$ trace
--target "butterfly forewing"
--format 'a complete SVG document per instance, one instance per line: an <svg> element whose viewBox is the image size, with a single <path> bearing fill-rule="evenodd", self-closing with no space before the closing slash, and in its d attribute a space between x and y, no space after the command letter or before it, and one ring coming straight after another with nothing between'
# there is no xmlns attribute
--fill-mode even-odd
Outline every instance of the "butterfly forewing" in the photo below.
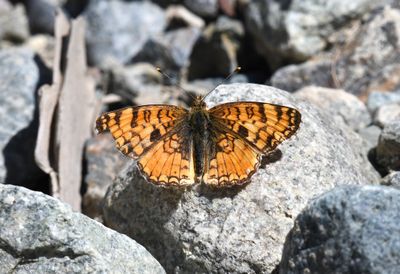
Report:
<svg viewBox="0 0 400 274"><path fill-rule="evenodd" d="M116 142L117 148L124 154L136 159L142 155L156 143L169 133L184 118L188 111L179 107L168 105L148 105L146 106L130 107L105 113L98 118L96 122L96 128L99 133L109 129Z"/></svg>
<svg viewBox="0 0 400 274"><path fill-rule="evenodd" d="M243 138L247 144L262 153L265 153L274 149L279 144L294 134L299 127L301 120L300 112L293 108L273 104L254 102L235 102L218 105L209 110L211 122L216 125L230 132L239 138Z"/></svg>

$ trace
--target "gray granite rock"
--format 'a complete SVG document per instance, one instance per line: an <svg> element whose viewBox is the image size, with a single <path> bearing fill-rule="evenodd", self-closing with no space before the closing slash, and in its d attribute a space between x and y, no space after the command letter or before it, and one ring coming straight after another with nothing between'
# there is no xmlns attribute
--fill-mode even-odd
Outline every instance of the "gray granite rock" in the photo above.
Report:
<svg viewBox="0 0 400 274"><path fill-rule="evenodd" d="M367 100L367 106L368 110L372 113L375 113L380 107L384 105L395 104L400 104L400 89L399 91L391 92L383 92L375 91L370 93Z"/></svg>
<svg viewBox="0 0 400 274"><path fill-rule="evenodd" d="M2 273L144 273L166 273L163 269L147 250L128 237L120 234L81 214L73 212L69 206L49 196L20 187L8 185L0 185L0 220L1 224L0 231L0 260L2 264Z"/></svg>
<svg viewBox="0 0 400 274"><path fill-rule="evenodd" d="M346 186L336 188L311 202L297 217L294 227L287 237L280 267L280 273L288 274L295 273L397 273L400 268L400 225L398 221L400 217L400 191L393 188L381 186Z"/></svg>
<svg viewBox="0 0 400 274"><path fill-rule="evenodd" d="M11 49L0 51L0 153L0 183L8 182L16 184L33 180L38 171L34 161L33 153L37 131L37 127L34 120L35 98L35 94L39 79L39 70L34 60L34 56L33 52L27 49Z"/></svg>
<svg viewBox="0 0 400 274"><path fill-rule="evenodd" d="M206 100L209 107L223 102L245 100L262 101L297 107L302 115L302 123L296 135L278 147L277 151L264 159L262 166L245 187L226 189L210 189L203 185L197 185L186 190L159 188L148 183L139 173L134 163L121 173L107 193L104 205L104 214L105 222L116 230L128 235L146 247L160 262L168 272L191 273L268 273L273 271L279 262L285 237L292 226L294 219L310 199L340 184L357 184L363 182L377 182L379 177L361 151L362 142L359 136L353 132L340 127L326 115L307 103L298 101L284 91L261 85L249 84L220 85Z"/></svg>
<svg viewBox="0 0 400 274"><path fill-rule="evenodd" d="M94 219L101 221L102 219L102 201L110 184L122 169L122 168L131 160L115 149L115 144L111 136L112 135L103 134L105 135L98 135L89 140L87 143L85 151L86 174L84 178L84 187L86 191L82 200L82 212L86 215Z"/></svg>
<svg viewBox="0 0 400 274"><path fill-rule="evenodd" d="M395 171L397 172L392 172L387 175L383 178L382 179L380 183L383 185L394 187L400 190L400 171Z"/></svg>
<svg viewBox="0 0 400 274"><path fill-rule="evenodd" d="M216 22L208 25L208 26L203 32L201 37L193 50L193 53L191 57L191 64L188 73L188 78L191 79L227 76L238 66L238 53L240 49L242 40L244 36L244 29L241 22L221 15Z"/></svg>
<svg viewBox="0 0 400 274"><path fill-rule="evenodd" d="M376 152L377 160L380 165L384 166L388 170L400 170L400 119L392 122L388 124L384 127L379 139L379 141Z"/></svg>
<svg viewBox="0 0 400 274"><path fill-rule="evenodd" d="M306 100L330 114L332 118L343 122L353 129L358 131L371 123L371 117L364 103L355 96L343 90L337 89L330 89L321 87L309 86L300 90L295 93L296 97Z"/></svg>
<svg viewBox="0 0 400 274"><path fill-rule="evenodd" d="M186 7L193 12L198 15L202 17L214 17L218 14L219 4L218 6L219 1L217 0L184 0L183 2Z"/></svg>
<svg viewBox="0 0 400 274"><path fill-rule="evenodd" d="M293 65L279 69L271 78L271 82L274 86L292 91L300 88L306 85L316 85L328 87L340 88L366 99L369 93L377 90L388 91L392 91L400 88L400 77L398 77L398 71L400 71L400 52L398 49L400 33L400 9L387 6L385 8L379 9L368 15L359 27L353 29L350 33L345 35L346 39L346 43L335 46L327 53L299 65Z"/></svg>
<svg viewBox="0 0 400 274"><path fill-rule="evenodd" d="M320 59L316 59L318 60L313 60L296 65L290 65L283 67L279 69L274 73L269 81L272 86L291 92L293 92L307 86L311 85L325 87L332 87L333 85L332 75L329 72L332 66L331 60Z"/></svg>
<svg viewBox="0 0 400 274"><path fill-rule="evenodd" d="M400 119L400 104L386 104L379 107L374 114L373 119L374 124L382 128L383 128L388 124L392 122Z"/></svg>
<svg viewBox="0 0 400 274"><path fill-rule="evenodd" d="M348 23L353 19L360 17L378 4L370 0L356 0L347 5L343 5L341 0L318 1L308 0L281 1L259 0L250 2L245 12L246 26L249 31L253 36L257 50L262 54L272 67L276 67L282 64L285 59L296 60L305 60L326 48L329 36Z"/></svg>
<svg viewBox="0 0 400 274"><path fill-rule="evenodd" d="M190 27L186 28L180 28L176 30L169 31L161 35L149 39L138 53L132 60L134 62L147 62L159 67L174 80L164 79L167 81L175 81L180 78L181 75L189 65L192 52L194 46L201 34L201 29L194 27Z"/></svg>
<svg viewBox="0 0 400 274"><path fill-rule="evenodd" d="M94 65L106 68L116 64L125 64L141 50L147 39L162 32L166 24L165 14L161 8L156 5L146 1L142 2L108 1L104 0L91 0L84 13L87 22L86 41L88 49L88 57L90 62Z"/></svg>
<svg viewBox="0 0 400 274"><path fill-rule="evenodd" d="M373 125L372 125L365 128L360 129L358 132L362 138L366 141L368 145L368 149L371 149L376 147L378 143L379 137L382 131L382 129L377 126Z"/></svg>
<svg viewBox="0 0 400 274"><path fill-rule="evenodd" d="M54 25L57 8L61 8L68 0L26 0L25 3L26 8L29 19L30 28L35 32L39 33L43 33L52 34L54 31Z"/></svg>
<svg viewBox="0 0 400 274"><path fill-rule="evenodd" d="M4 39L4 40L8 40L14 42L20 42L28 38L29 34L29 30L28 19L24 7L20 4L13 6L6 0L0 0L0 41Z"/></svg>

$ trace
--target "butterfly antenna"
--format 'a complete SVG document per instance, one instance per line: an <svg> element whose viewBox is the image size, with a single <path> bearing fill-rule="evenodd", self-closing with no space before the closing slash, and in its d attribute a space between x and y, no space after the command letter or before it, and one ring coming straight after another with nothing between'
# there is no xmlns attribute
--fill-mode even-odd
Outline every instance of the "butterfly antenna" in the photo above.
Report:
<svg viewBox="0 0 400 274"><path fill-rule="evenodd" d="M156 70L165 77L172 81L173 82L174 82L171 76L170 76L163 71L162 71L160 67L156 67ZM179 85L175 83L174 86L175 86L180 89L187 94L193 98L191 99L195 99L195 98L191 93L187 92L184 88Z"/></svg>
<svg viewBox="0 0 400 274"><path fill-rule="evenodd" d="M204 96L202 97L202 101L203 100L214 90L219 86L226 83L234 74L238 73L241 69L240 65L239 67L238 65L227 77L218 84L212 89Z"/></svg>

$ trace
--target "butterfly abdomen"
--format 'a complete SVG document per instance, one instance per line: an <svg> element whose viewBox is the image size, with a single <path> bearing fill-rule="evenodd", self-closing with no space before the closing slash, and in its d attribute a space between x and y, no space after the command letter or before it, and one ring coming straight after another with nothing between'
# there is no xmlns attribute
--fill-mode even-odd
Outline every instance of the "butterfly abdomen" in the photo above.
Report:
<svg viewBox="0 0 400 274"><path fill-rule="evenodd" d="M208 142L209 138L209 117L207 112L201 109L197 109L192 111L190 115L190 119L189 123L190 125L193 142L195 165L195 172L197 177L203 176L204 171L204 165L206 158L206 146Z"/></svg>

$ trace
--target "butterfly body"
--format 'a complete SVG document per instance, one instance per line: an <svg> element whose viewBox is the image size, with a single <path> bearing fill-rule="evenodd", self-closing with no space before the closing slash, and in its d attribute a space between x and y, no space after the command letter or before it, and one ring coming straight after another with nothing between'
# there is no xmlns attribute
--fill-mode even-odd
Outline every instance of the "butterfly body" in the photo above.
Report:
<svg viewBox="0 0 400 274"><path fill-rule="evenodd" d="M273 150L280 143L294 134L299 127L301 120L301 115L296 109L284 106L258 102L235 102L218 105L209 109L202 98L198 96L189 110L171 105L151 105L125 108L103 114L95 121L98 132L109 130L116 141L117 148L123 153L136 160L140 171L145 176L147 180L155 184L165 186L182 186L203 182L209 185L219 187L245 184L258 168L261 160L261 156Z"/></svg>

